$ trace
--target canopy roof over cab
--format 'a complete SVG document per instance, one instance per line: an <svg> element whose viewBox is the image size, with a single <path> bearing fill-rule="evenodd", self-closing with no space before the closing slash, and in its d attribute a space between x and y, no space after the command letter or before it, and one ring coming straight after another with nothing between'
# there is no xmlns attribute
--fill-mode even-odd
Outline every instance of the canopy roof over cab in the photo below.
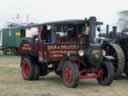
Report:
<svg viewBox="0 0 128 96"><path fill-rule="evenodd" d="M30 26L25 26L28 27L34 27L41 26L46 25L44 26L51 25L66 25L70 24L68 25L72 24L70 25L75 24L84 24L85 22L85 20L79 19L71 19L69 20L65 20L59 21L47 22L39 24L37 24Z"/></svg>
<svg viewBox="0 0 128 96"><path fill-rule="evenodd" d="M73 19L75 20L69 20L57 21L51 22L43 23L43 25L57 25L70 24L84 24L85 22L85 20L77 19Z"/></svg>

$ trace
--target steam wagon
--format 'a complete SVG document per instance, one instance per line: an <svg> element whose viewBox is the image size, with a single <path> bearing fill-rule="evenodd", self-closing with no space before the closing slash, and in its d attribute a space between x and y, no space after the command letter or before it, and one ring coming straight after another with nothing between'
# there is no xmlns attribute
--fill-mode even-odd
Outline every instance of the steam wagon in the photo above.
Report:
<svg viewBox="0 0 128 96"><path fill-rule="evenodd" d="M24 80L38 80L40 76L45 76L50 72L54 72L59 76L63 78L63 81L65 86L70 88L74 88L78 86L80 81L80 79L91 78L95 78L98 82L98 84L105 85L109 85L112 83L114 75L114 68L112 63L109 57L111 57L104 54L104 50L101 48L101 44L95 41L95 37L97 26L98 26L102 24L102 22L98 22L95 17L90 17L89 19L81 20L68 20L53 22L45 23L38 25L38 30L39 34L34 36L31 40L24 40L22 41L18 50L21 56L21 62L20 64L22 72L22 76Z"/></svg>
<svg viewBox="0 0 128 96"><path fill-rule="evenodd" d="M16 54L17 52L17 48L18 48L20 43L25 37L25 27L12 27L8 28L3 28L1 33L2 37L2 49L4 54L11 54L9 53L13 54Z"/></svg>

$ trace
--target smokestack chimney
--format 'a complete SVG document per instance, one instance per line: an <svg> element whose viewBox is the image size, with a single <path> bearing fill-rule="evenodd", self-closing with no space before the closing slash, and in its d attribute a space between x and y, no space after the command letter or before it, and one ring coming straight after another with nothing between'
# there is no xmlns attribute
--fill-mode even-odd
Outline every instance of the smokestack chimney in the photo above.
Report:
<svg viewBox="0 0 128 96"><path fill-rule="evenodd" d="M90 17L88 21L89 21L90 30L89 34L89 38L90 38L89 42L94 43L95 42L96 32L96 17Z"/></svg>
<svg viewBox="0 0 128 96"><path fill-rule="evenodd" d="M106 28L106 34L108 38L109 32L109 25L107 23Z"/></svg>

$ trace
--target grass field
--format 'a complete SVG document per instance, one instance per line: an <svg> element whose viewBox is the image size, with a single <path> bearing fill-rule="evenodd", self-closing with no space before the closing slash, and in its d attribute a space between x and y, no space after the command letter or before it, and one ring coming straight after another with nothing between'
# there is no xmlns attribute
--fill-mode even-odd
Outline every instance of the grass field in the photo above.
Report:
<svg viewBox="0 0 128 96"><path fill-rule="evenodd" d="M107 87L98 85L96 81L97 80L89 80L91 79L86 80L82 80L80 81L80 85L77 89L69 88L64 87L62 79L57 76L53 73L51 73L47 76L45 77L41 77L40 80L36 81L24 81L21 76L20 68L19 64L20 62L20 58L15 56L2 56L1 54L0 59L0 96L128 96L128 80L126 79L119 80L115 80L111 86Z"/></svg>

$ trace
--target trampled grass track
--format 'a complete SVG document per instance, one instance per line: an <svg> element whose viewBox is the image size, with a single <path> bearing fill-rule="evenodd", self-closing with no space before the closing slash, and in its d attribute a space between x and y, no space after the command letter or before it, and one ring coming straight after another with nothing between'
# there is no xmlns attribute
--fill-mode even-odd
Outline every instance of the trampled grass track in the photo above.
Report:
<svg viewBox="0 0 128 96"><path fill-rule="evenodd" d="M53 73L51 73L47 76L45 77L41 77L39 81L24 81L21 76L19 62L20 64L20 58L16 56L2 56L1 54L0 59L0 96L128 96L128 80L126 79L119 80L115 80L111 86L109 87L101 86L97 84L96 80L89 80L91 79L85 80L81 80L80 85L77 89L69 88L64 87L62 79L57 76Z"/></svg>

